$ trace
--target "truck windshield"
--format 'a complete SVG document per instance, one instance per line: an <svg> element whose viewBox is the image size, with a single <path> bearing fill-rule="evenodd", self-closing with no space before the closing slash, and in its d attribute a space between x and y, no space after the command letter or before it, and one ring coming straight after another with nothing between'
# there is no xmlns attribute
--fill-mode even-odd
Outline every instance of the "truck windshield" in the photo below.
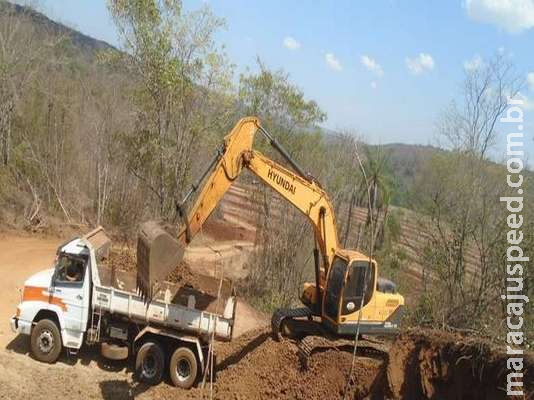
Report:
<svg viewBox="0 0 534 400"><path fill-rule="evenodd" d="M63 253L58 256L56 267L56 280L60 282L81 282L83 281L85 266L85 259L77 257Z"/></svg>

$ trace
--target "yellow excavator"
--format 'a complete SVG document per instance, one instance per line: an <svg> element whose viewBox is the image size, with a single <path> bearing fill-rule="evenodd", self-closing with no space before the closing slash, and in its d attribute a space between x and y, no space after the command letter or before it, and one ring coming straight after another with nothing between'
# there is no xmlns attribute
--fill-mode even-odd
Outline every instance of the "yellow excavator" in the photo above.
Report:
<svg viewBox="0 0 534 400"><path fill-rule="evenodd" d="M341 248L338 241L334 210L327 194L316 180L299 166L282 146L260 123L256 117L248 117L240 120L228 135L203 174L192 186L181 203L177 204L177 210L184 223L175 241L158 223L148 222L141 226L138 238L138 268L137 283L142 294L149 300L159 285L181 261L185 248L220 202L223 196L244 169L249 170L265 184L278 193L306 216L314 227L315 243L314 255L315 263L315 282L305 284L301 299L304 307L293 309L279 309L272 315L272 328L275 338L286 336L301 338L308 336L325 336L337 338L354 338L355 334L368 335L384 335L397 333L405 301L392 282L379 278L377 263L361 252ZM256 132L261 132L293 170L282 166L252 148ZM188 213L184 210L186 201L200 188L198 198Z"/></svg>

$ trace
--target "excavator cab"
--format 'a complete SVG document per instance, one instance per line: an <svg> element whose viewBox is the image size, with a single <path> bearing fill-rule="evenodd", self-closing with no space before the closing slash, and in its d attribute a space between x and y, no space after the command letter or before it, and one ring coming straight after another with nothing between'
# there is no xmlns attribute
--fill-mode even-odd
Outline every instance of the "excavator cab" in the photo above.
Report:
<svg viewBox="0 0 534 400"><path fill-rule="evenodd" d="M374 262L369 265L369 261L356 259L349 262L347 259L336 256L332 265L328 278L324 297L323 310L324 315L331 320L338 322L342 318L359 310L361 306L365 307L370 302L373 293L376 267Z"/></svg>
<svg viewBox="0 0 534 400"><path fill-rule="evenodd" d="M330 268L326 274L321 274L320 290L318 292L316 284L306 283L301 298L303 304L322 320L327 329L338 336L353 337L357 331L359 322L361 334L393 334L397 332L404 305L404 298L395 291L383 289L379 282L376 262L357 252L348 250L344 250L335 255ZM316 300L320 298L320 303Z"/></svg>
<svg viewBox="0 0 534 400"><path fill-rule="evenodd" d="M370 261L368 257L357 252L345 250L350 257L344 258L336 255L326 278L326 283L324 295L322 319L326 326L338 336L354 337L357 332L361 334L382 335L397 334L404 306L404 297L394 291L382 291L379 283L377 267L375 260Z"/></svg>

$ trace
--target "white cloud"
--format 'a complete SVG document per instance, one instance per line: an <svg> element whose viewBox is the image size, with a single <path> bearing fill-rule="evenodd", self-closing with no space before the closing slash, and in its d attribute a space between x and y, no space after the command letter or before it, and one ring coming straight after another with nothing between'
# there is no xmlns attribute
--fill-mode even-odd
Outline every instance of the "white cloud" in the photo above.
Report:
<svg viewBox="0 0 534 400"><path fill-rule="evenodd" d="M527 83L530 90L534 91L534 72L529 72L527 75Z"/></svg>
<svg viewBox="0 0 534 400"><path fill-rule="evenodd" d="M435 65L434 61L431 55L424 53L420 53L419 55L413 58L407 57L405 61L408 69L413 75L418 75L427 71L431 71Z"/></svg>
<svg viewBox="0 0 534 400"><path fill-rule="evenodd" d="M290 50L297 50L301 47L301 43L294 38L290 36L286 36L283 41L283 45Z"/></svg>
<svg viewBox="0 0 534 400"><path fill-rule="evenodd" d="M471 58L473 59L464 62L464 69L468 72L474 71L478 69L483 66L484 62L481 56L477 54L476 54Z"/></svg>
<svg viewBox="0 0 534 400"><path fill-rule="evenodd" d="M519 33L523 31L534 27L534 1L530 0L465 0L464 6L469 17L473 20L479 22L493 24L509 33Z"/></svg>
<svg viewBox="0 0 534 400"><path fill-rule="evenodd" d="M523 104L518 105L521 109L526 110L530 110L530 111L534 110L534 101L530 98L520 92L514 97L521 100L523 100Z"/></svg>
<svg viewBox="0 0 534 400"><path fill-rule="evenodd" d="M373 80L370 84L370 85L372 89L376 89L377 87L377 83L374 81Z"/></svg>
<svg viewBox="0 0 534 400"><path fill-rule="evenodd" d="M381 65L376 62L376 60L364 54L361 58L361 63L370 71L374 73L379 77L383 76L384 73L382 68Z"/></svg>
<svg viewBox="0 0 534 400"><path fill-rule="evenodd" d="M339 60L331 53L326 53L325 56L325 60L328 66L333 70L337 71L341 71L342 70L342 66Z"/></svg>

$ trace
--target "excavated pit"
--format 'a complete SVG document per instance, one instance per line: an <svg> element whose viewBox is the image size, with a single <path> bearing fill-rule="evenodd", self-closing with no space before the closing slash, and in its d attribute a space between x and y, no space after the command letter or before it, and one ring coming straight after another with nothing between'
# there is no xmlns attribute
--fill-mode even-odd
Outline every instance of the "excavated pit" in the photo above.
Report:
<svg viewBox="0 0 534 400"><path fill-rule="evenodd" d="M392 398L409 399L454 399L477 400L516 399L530 399L534 397L534 358L532 353L525 354L524 361L523 377L525 397L506 396L507 378L507 355L502 351L479 339L464 338L439 331L419 332L413 331L400 336L391 349L387 369L387 380L389 393Z"/></svg>

